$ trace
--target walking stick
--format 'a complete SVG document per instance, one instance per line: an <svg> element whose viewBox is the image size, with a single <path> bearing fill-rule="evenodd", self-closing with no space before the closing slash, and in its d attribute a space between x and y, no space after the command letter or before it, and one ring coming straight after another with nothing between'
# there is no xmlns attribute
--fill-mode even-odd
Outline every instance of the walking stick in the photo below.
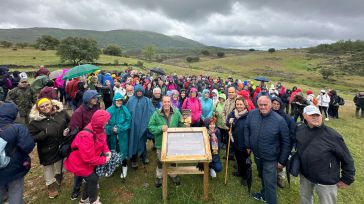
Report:
<svg viewBox="0 0 364 204"><path fill-rule="evenodd" d="M228 170L229 158L230 154L229 156L230 150L230 146L232 131L232 123L230 123L229 135L228 140L228 146L226 155L226 159L225 174L225 179L224 183L225 185L227 184Z"/></svg>

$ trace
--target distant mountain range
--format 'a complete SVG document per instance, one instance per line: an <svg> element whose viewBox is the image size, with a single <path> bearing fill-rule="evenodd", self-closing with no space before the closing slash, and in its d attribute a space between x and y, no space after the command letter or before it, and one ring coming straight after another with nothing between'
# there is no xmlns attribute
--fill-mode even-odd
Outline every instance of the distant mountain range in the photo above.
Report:
<svg viewBox="0 0 364 204"><path fill-rule="evenodd" d="M105 47L112 44L121 46L124 49L139 49L149 44L152 44L161 49L168 48L179 48L183 49L200 48L206 47L203 44L180 36L169 36L154 32L147 31L127 30L96 31L94 30L69 29L47 28L39 28L27 28L5 29L0 29L0 41L7 41L15 43L23 42L34 43L39 36L46 35L50 35L59 39L63 39L70 36L75 37L82 37L95 39L100 47Z"/></svg>

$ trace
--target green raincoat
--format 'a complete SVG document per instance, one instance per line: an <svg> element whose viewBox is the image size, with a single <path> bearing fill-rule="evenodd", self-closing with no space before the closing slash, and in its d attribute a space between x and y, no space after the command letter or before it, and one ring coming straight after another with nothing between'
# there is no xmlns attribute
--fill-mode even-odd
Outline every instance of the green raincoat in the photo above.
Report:
<svg viewBox="0 0 364 204"><path fill-rule="evenodd" d="M120 93L116 93L113 99L113 105L108 108L107 107L107 111L110 115L111 116L109 121L106 127L107 141L108 146L110 150L114 150L120 153L122 161L123 160L128 158L129 142L129 132L131 120L131 116L130 113L127 108L123 105L120 107L116 107L115 104L116 99L123 98L123 97ZM116 132L115 134L113 130L114 126L118 127L117 128L117 134Z"/></svg>

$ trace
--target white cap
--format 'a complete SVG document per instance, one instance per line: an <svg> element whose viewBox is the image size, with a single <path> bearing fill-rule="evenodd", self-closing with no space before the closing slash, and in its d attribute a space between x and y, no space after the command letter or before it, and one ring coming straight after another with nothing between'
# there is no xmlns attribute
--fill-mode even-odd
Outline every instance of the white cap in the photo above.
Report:
<svg viewBox="0 0 364 204"><path fill-rule="evenodd" d="M313 115L318 114L316 115L321 115L320 111L319 110L316 106L312 105L308 105L310 106L306 106L303 111L303 113L309 115Z"/></svg>

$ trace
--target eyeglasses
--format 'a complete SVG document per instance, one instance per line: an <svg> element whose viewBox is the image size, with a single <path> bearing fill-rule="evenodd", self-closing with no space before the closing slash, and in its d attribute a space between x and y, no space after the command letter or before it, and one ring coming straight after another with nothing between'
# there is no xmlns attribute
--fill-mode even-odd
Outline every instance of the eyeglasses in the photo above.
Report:
<svg viewBox="0 0 364 204"><path fill-rule="evenodd" d="M44 109L50 106L50 103L45 103L47 104L41 105L39 107L40 109Z"/></svg>

